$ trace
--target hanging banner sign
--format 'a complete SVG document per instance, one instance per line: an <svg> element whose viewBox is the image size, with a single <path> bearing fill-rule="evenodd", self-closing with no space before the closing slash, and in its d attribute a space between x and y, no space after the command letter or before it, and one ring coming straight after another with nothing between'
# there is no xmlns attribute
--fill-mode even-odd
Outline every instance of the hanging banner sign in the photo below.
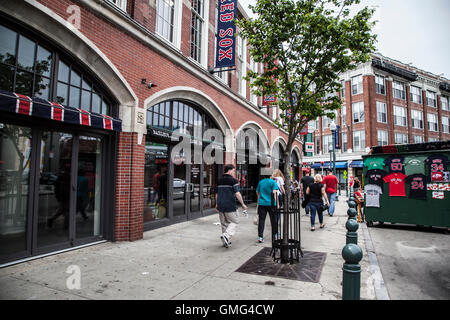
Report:
<svg viewBox="0 0 450 320"><path fill-rule="evenodd" d="M235 35L236 29L234 20L236 19L236 0L220 0L218 6L218 20L217 25L218 27L217 32L216 59L215 68L218 68L235 66Z"/></svg>
<svg viewBox="0 0 450 320"><path fill-rule="evenodd" d="M299 134L302 135L307 135L308 133L308 124L306 124L300 132Z"/></svg>
<svg viewBox="0 0 450 320"><path fill-rule="evenodd" d="M334 131L335 139L335 149L340 149L340 127L338 124L336 127L335 133Z"/></svg>
<svg viewBox="0 0 450 320"><path fill-rule="evenodd" d="M305 152L314 152L314 143L312 142L306 142L305 145Z"/></svg>

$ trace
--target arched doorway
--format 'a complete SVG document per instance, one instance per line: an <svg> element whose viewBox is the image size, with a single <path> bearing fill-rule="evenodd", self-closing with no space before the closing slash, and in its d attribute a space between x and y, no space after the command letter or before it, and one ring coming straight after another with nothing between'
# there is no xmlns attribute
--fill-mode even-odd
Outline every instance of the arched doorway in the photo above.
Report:
<svg viewBox="0 0 450 320"><path fill-rule="evenodd" d="M274 143L272 147L272 155L273 167L276 168L280 169L284 176L286 176L286 171L285 173L284 167L285 161L283 156L286 149L286 145L285 141L281 138L278 138Z"/></svg>
<svg viewBox="0 0 450 320"><path fill-rule="evenodd" d="M155 104L147 108L147 125L144 188L144 229L148 230L176 222L194 219L215 212L215 188L218 177L222 170L221 164L207 162L203 157L203 152L207 147L213 156L223 157L224 146L219 136L214 144L204 133L215 132L223 136L223 133L208 111L197 103L181 99L170 99ZM181 130L185 130L181 138L174 138ZM180 142L184 143L181 148Z"/></svg>
<svg viewBox="0 0 450 320"><path fill-rule="evenodd" d="M261 179L261 168L265 168L268 163L269 158L268 154L268 140L261 128L256 123L244 124L242 128L236 133L236 172L244 202L247 203L257 202L256 189L258 184Z"/></svg>

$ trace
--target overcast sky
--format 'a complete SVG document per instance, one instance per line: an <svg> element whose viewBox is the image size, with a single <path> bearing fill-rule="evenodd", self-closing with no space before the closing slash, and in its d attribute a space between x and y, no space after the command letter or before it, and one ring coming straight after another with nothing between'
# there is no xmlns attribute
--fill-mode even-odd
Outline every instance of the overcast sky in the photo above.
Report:
<svg viewBox="0 0 450 320"><path fill-rule="evenodd" d="M366 6L375 6L376 11L374 17L378 22L373 32L378 35L376 47L379 52L385 56L399 61L406 64L410 63L417 68L439 75L443 74L445 78L450 79L450 0L362 0L358 8ZM247 4L255 4L257 0L238 0L251 17L251 12Z"/></svg>

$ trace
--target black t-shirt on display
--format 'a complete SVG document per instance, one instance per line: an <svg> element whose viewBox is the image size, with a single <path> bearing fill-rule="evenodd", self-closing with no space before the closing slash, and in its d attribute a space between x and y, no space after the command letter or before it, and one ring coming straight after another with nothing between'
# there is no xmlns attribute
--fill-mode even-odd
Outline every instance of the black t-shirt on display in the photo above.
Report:
<svg viewBox="0 0 450 320"><path fill-rule="evenodd" d="M426 184L428 180L428 179L425 175L421 174L415 174L408 176L405 180L405 182L410 184L410 189L409 198L426 200L427 198L427 189Z"/></svg>
<svg viewBox="0 0 450 320"><path fill-rule="evenodd" d="M368 179L368 184L374 184L380 186L382 189L383 187L383 178L388 174L385 171L377 169L367 170L366 176Z"/></svg>
<svg viewBox="0 0 450 320"><path fill-rule="evenodd" d="M429 172L428 170L431 180L432 181L444 181L444 172L447 171L447 165L449 162L448 158L444 155L440 154L436 154L429 156L425 161L425 163L429 165Z"/></svg>
<svg viewBox="0 0 450 320"><path fill-rule="evenodd" d="M391 173L405 173L404 171L403 160L404 162L404 157L402 156L393 155L385 159L385 164L388 169L388 172Z"/></svg>

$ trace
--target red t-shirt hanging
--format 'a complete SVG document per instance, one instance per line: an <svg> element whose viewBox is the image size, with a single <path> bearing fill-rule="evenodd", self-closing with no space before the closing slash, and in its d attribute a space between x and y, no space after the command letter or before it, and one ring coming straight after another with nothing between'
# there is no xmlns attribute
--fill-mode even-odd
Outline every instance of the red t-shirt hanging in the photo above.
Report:
<svg viewBox="0 0 450 320"><path fill-rule="evenodd" d="M401 173L391 173L383 178L384 182L389 184L389 196L401 196L406 197L405 188L405 180L407 176L405 174Z"/></svg>

